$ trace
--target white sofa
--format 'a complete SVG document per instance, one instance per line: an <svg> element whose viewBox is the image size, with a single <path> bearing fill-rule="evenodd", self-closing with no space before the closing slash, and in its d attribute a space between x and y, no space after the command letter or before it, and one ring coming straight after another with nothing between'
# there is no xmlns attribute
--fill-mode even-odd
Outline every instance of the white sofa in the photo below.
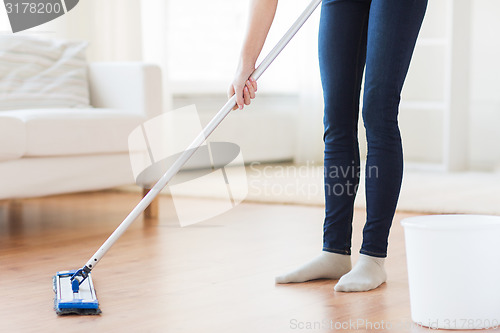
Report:
<svg viewBox="0 0 500 333"><path fill-rule="evenodd" d="M162 113L161 86L161 73L157 66L140 63L93 63L88 66L91 108L49 109L25 109L0 112L0 199L33 197L71 192L96 190L134 183L128 152L128 134L146 120Z"/></svg>

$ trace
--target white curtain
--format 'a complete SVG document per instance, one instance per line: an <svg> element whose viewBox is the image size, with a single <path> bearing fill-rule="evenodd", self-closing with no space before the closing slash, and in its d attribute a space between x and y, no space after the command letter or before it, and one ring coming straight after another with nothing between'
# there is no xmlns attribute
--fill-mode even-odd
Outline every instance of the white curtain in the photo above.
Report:
<svg viewBox="0 0 500 333"><path fill-rule="evenodd" d="M141 36L142 60L146 62L157 64L162 69L163 97L164 110L172 110L172 96L169 75L168 65L169 59L169 48L167 36L168 32L168 15L169 1L165 0L137 0L140 4L141 26Z"/></svg>
<svg viewBox="0 0 500 333"><path fill-rule="evenodd" d="M87 0L83 0L73 9L64 15L43 25L21 32L23 34L31 34L49 37L70 39L85 40L89 42L87 57L89 61L142 61L141 0L135 0Z"/></svg>

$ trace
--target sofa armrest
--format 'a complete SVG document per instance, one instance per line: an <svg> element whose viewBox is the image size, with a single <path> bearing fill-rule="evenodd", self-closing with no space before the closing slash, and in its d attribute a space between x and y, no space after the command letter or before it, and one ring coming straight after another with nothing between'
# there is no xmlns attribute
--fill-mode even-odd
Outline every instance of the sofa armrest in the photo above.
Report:
<svg viewBox="0 0 500 333"><path fill-rule="evenodd" d="M90 101L92 106L103 108L111 108L122 109L134 114L143 115L149 119L162 113L162 102L161 71L159 67L155 65L136 62L104 62L100 63L90 63L88 68L90 92Z"/></svg>

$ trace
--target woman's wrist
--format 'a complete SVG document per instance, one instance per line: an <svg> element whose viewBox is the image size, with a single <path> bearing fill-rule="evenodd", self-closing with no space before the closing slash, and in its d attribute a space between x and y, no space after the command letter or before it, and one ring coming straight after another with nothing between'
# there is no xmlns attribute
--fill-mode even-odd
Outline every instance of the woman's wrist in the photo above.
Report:
<svg viewBox="0 0 500 333"><path fill-rule="evenodd" d="M250 69L254 69L255 67L256 61L257 59L253 57L242 55L238 66L238 70L240 71L244 71Z"/></svg>

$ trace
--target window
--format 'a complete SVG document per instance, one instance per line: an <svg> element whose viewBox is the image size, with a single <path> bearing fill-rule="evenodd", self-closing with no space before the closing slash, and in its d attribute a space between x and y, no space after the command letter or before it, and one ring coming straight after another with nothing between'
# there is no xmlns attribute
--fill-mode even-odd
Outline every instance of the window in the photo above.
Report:
<svg viewBox="0 0 500 333"><path fill-rule="evenodd" d="M168 75L174 92L183 93L224 93L234 74L239 58L239 54L247 23L248 10L250 2L239 0L193 0L189 1L171 0L168 5L167 39L168 57ZM298 60L300 55L300 43L293 40L259 82L265 93L296 93L298 89L297 68L295 64ZM260 59L271 49L307 5L308 1L294 0L280 1L275 19Z"/></svg>

